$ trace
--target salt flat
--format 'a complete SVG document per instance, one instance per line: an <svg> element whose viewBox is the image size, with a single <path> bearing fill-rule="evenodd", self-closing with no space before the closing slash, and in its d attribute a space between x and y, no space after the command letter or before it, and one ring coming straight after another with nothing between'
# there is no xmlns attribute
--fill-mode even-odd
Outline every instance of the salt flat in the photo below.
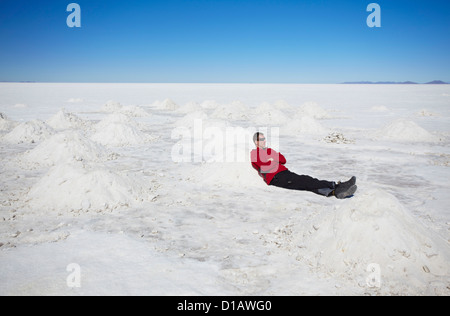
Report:
<svg viewBox="0 0 450 316"><path fill-rule="evenodd" d="M387 295L450 295L450 222L448 181L450 177L450 87L446 85L302 85L224 84L88 84L0 83L0 173L0 295L109 295ZM253 147L251 138L257 129L267 133L269 144L286 155L290 171L334 181L357 177L359 190L353 198L341 201L304 192L293 192L267 186L251 167L248 154ZM79 287L68 282L74 271L66 269L71 263L79 266Z"/></svg>

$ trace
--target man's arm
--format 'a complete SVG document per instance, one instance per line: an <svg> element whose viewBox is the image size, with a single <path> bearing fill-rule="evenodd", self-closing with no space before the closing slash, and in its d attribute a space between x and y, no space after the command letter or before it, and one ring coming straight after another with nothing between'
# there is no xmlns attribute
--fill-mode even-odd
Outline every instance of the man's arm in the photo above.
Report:
<svg viewBox="0 0 450 316"><path fill-rule="evenodd" d="M279 163L280 164L285 164L286 160L284 156L276 152L275 150L269 149L270 151L266 157L263 157L265 161L262 160L258 150L254 150L251 155L251 160L253 168L257 170L260 174L263 173L268 173L272 171L276 168L278 168Z"/></svg>
<svg viewBox="0 0 450 316"><path fill-rule="evenodd" d="M287 161L283 154L276 152L278 151L272 150L271 155L271 160L274 161L278 162L278 163L283 165L287 163Z"/></svg>
<svg viewBox="0 0 450 316"><path fill-rule="evenodd" d="M266 162L262 160L260 155L257 150L256 150L252 152L251 157L252 166L257 170L260 170L262 166L263 167L272 165L272 163L274 160L272 156L272 154Z"/></svg>
<svg viewBox="0 0 450 316"><path fill-rule="evenodd" d="M257 151L252 151L251 156L251 163L253 168L257 171L259 176L263 178L265 180L264 176L261 171L261 162L257 153Z"/></svg>
<svg viewBox="0 0 450 316"><path fill-rule="evenodd" d="M259 158L256 150L253 150L251 153L251 163L253 168L259 172L260 172L261 167L260 166L260 160Z"/></svg>
<svg viewBox="0 0 450 316"><path fill-rule="evenodd" d="M283 165L287 163L287 161L285 157L280 152L279 155L279 163Z"/></svg>

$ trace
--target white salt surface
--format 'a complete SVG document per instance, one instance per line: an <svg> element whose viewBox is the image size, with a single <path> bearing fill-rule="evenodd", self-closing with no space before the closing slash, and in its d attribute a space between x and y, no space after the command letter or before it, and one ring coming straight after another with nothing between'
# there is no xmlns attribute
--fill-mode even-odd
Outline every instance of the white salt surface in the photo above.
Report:
<svg viewBox="0 0 450 316"><path fill-rule="evenodd" d="M0 295L363 295L450 295L450 237L450 192L448 186L450 159L450 90L449 86L281 85L112 84L25 84L1 83L0 88L0 202ZM249 159L253 133L258 130L265 132L270 145L286 156L291 171L333 181L346 180L355 174L360 189L352 199L340 200L318 196L311 193L287 191L267 186L252 168ZM73 267L79 267L79 288L72 285ZM334 134L347 141L333 141Z"/></svg>

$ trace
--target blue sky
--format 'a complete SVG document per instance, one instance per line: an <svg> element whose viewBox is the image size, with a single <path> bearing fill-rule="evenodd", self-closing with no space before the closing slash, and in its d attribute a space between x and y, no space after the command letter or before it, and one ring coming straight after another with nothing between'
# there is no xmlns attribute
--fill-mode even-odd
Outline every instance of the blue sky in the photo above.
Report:
<svg viewBox="0 0 450 316"><path fill-rule="evenodd" d="M145 0L56 0L52 1L0 0L0 81L89 82L144 82L259 83L338 83L348 81L407 81L425 82L437 79L450 82L450 0L378 0L371 1L349 0L317 0L313 1L293 0L163 0L159 1ZM381 8L381 28L369 28L365 22L369 14L366 9L370 2L377 2ZM77 2L81 8L81 28L69 28L65 22L70 13L65 10L70 2Z"/></svg>

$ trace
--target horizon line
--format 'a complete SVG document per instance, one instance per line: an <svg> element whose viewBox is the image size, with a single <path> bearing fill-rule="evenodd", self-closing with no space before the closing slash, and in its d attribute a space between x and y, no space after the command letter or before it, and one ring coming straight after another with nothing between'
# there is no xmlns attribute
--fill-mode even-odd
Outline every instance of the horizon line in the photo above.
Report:
<svg viewBox="0 0 450 316"><path fill-rule="evenodd" d="M301 84L310 85L322 84L325 85L333 85L337 84L342 85L359 85L357 84L364 85L426 85L424 84L431 85L441 85L450 84L450 83L445 81L439 80L434 80L429 82L421 83L409 81L398 82L392 81L375 81L377 82L369 81L341 82L320 83L316 83L310 82L311 83L289 82L111 82L89 81L1 81L0 79L0 83L41 83L64 84L247 84L264 85L268 84L279 85L303 85Z"/></svg>

